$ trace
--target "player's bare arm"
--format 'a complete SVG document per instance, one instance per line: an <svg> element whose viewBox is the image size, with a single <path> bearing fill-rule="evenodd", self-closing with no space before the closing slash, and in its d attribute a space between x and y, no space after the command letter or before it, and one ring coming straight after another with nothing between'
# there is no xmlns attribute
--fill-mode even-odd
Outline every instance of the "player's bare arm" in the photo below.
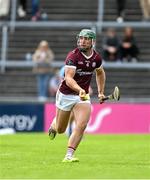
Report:
<svg viewBox="0 0 150 180"><path fill-rule="evenodd" d="M102 66L96 69L96 79L98 91L98 97L101 103L102 99L103 98L106 96L104 95L105 83L106 77L105 72Z"/></svg>
<svg viewBox="0 0 150 180"><path fill-rule="evenodd" d="M65 67L65 79L67 86L74 90L75 91L79 94L80 98L84 98L82 97L86 96L86 94L85 90L81 88L73 78L75 74L76 70L75 68L69 67Z"/></svg>

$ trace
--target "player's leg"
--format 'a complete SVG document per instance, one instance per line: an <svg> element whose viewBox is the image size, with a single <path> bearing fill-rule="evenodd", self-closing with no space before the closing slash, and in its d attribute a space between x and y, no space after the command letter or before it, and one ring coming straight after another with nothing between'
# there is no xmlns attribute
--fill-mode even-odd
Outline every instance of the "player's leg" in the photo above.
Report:
<svg viewBox="0 0 150 180"><path fill-rule="evenodd" d="M65 111L58 109L57 108L56 121L56 129L59 134L64 133L66 130L68 124L71 111Z"/></svg>
<svg viewBox="0 0 150 180"><path fill-rule="evenodd" d="M89 120L91 111L91 107L90 103L79 103L74 106L73 111L76 123L72 133L69 139L68 143L68 147L66 155L64 161L68 159L72 159L74 152L78 146L81 140L84 133L84 131L86 127Z"/></svg>
<svg viewBox="0 0 150 180"><path fill-rule="evenodd" d="M78 145L79 144L82 137L85 129L89 120L91 111L91 104L89 103L78 103L78 105L77 103L73 109L75 120L76 122L75 127L71 136L68 143L68 146L71 146L75 148L76 149Z"/></svg>
<svg viewBox="0 0 150 180"><path fill-rule="evenodd" d="M58 133L63 133L65 131L68 124L69 119L72 108L74 106L74 102L72 102L72 98L70 98L70 96L65 95L58 91L56 95L56 117L54 118L52 123L49 129L49 136L51 140L55 138L57 132Z"/></svg>
<svg viewBox="0 0 150 180"><path fill-rule="evenodd" d="M74 119L75 120L74 116L73 111L71 111L70 118L69 118L68 131L68 137L70 137L72 133L72 130L73 126L72 128L73 124Z"/></svg>
<svg viewBox="0 0 150 180"><path fill-rule="evenodd" d="M67 127L70 115L70 112L72 111L64 111L58 108L56 108L56 116L53 121L49 129L49 136L51 140L55 138L57 132L58 133L64 133Z"/></svg>

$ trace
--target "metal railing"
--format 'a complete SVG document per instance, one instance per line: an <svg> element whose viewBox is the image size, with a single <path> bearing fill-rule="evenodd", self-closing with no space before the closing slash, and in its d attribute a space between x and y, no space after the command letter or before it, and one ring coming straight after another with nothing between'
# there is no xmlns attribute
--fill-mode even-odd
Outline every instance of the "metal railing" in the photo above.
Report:
<svg viewBox="0 0 150 180"><path fill-rule="evenodd" d="M5 71L5 66L6 60L7 56L6 58L7 54L7 50L8 38L8 27L7 26L3 26L2 31L2 41L1 56L1 61L0 62L2 63L1 68L1 72L4 73Z"/></svg>
<svg viewBox="0 0 150 180"><path fill-rule="evenodd" d="M12 33L15 29L16 16L17 8L17 0L11 0L11 19L10 17L11 21L10 19L11 27L11 28Z"/></svg>
<svg viewBox="0 0 150 180"><path fill-rule="evenodd" d="M126 62L103 62L103 65L104 67L110 69L108 68L119 69L117 68L122 69L150 69L150 63L145 63L147 62L143 63L139 62L138 63L134 62L136 63ZM15 60L11 61L8 60L4 61L0 61L0 65L1 67L16 68L20 68L24 67L27 68L31 68L35 66L36 64L34 62L30 61L23 61L25 60L19 61ZM64 61L55 61L52 63L52 67L57 68L59 68L63 66L64 65Z"/></svg>

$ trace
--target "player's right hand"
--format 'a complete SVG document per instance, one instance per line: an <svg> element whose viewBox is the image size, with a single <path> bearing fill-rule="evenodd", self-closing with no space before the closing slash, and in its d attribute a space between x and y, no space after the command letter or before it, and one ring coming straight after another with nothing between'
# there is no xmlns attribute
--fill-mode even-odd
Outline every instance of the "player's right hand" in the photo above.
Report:
<svg viewBox="0 0 150 180"><path fill-rule="evenodd" d="M98 97L100 104L104 103L103 97L104 99L105 97L105 95L101 93L100 94L99 92Z"/></svg>
<svg viewBox="0 0 150 180"><path fill-rule="evenodd" d="M80 99L84 101L85 99L86 93L84 89L80 89L79 94Z"/></svg>

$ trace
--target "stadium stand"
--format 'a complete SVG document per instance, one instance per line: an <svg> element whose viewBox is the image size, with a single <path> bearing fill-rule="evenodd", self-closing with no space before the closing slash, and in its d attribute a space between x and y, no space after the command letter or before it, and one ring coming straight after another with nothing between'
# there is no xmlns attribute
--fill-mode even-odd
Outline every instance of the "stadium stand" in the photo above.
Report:
<svg viewBox="0 0 150 180"><path fill-rule="evenodd" d="M95 21L97 17L97 8L98 0L90 1L92 0L85 0L82 2L79 0L72 0L74 1L66 0L62 0L64 1L58 0L59 1L54 0L48 1L50 0L42 0L40 3L41 13L46 13L48 16L48 20L53 21L63 21L67 20L76 21L83 21L81 20L90 21ZM26 20L30 20L31 16L31 1L28 1L28 14Z"/></svg>
<svg viewBox="0 0 150 180"><path fill-rule="evenodd" d="M139 1L135 0L129 1L131 0L127 0L126 2L125 9L125 21L141 21L142 17L141 7L140 6ZM117 15L116 10L117 12L116 4L116 0L105 0L104 11L104 21L115 21L117 17Z"/></svg>
<svg viewBox="0 0 150 180"><path fill-rule="evenodd" d="M76 47L76 41L75 37L81 28L90 27L89 22L97 29L97 50L101 52L102 50L101 45L101 41L106 29L106 27L98 29L95 25L98 19L98 0L93 1L87 0L80 1L78 0L74 0L70 2L70 0L61 0L57 1L53 0L43 0L41 3L41 12L46 12L50 21L46 22L42 22L37 26L38 23L30 23L29 21L31 17L31 2L28 0L28 15L24 22L19 25L20 20L17 16L17 20L15 30L11 32L11 26L9 23L8 36L7 62L16 62L11 68L7 67L5 73L0 73L0 82L1 86L0 91L0 97L37 97L36 86L36 78L32 71L32 65L25 67L23 64L21 68L14 67L21 62L25 62L26 53L33 53L38 43L44 39L48 41L56 56L55 61L58 62L63 62L68 51ZM150 75L150 67L136 69L136 65L132 69L128 63L129 68L123 68L125 64L123 64L117 68L115 63L112 67L106 67L107 78L106 87L106 92L108 95L116 84L121 88L122 96L124 98L132 98L136 101L137 98L144 98L148 99L150 96L150 88L147 82ZM150 63L150 56L149 47L150 41L149 28L142 28L141 24L138 28L134 27L135 34L140 51L139 62ZM142 15L138 0L127 0L126 13L125 21L128 22L132 21L141 23ZM104 7L103 22L111 22L112 26L116 23L116 7L115 0L104 0ZM124 27L116 24L116 31L121 38ZM92 85L94 89L94 97L96 97L95 86L95 82L92 80ZM49 26L49 22L54 22L57 26ZM72 24L65 26L64 22L68 21ZM2 42L2 32L0 29L0 42ZM64 26L58 26L60 22L64 23ZM10 22L6 22L0 26L6 25ZM75 26L73 25L78 22L82 23Z"/></svg>
<svg viewBox="0 0 150 180"><path fill-rule="evenodd" d="M54 28L38 28L33 27L29 28L16 28L15 32L12 35L10 32L9 36L9 40L8 57L9 60L16 60L25 59L25 56L27 52L33 53L36 48L38 43L42 40L46 40L50 43L50 47L52 48L56 55L56 60L63 61L68 51L75 47L76 43L76 34L79 32L80 28Z"/></svg>
<svg viewBox="0 0 150 180"><path fill-rule="evenodd" d="M117 85L120 87L121 91L121 98L132 98L134 99L139 98L143 98L148 99L150 96L150 91L149 93L150 88L150 84L147 84L150 74L150 70L146 69L137 69L133 68L129 69L125 69L119 68L115 69L109 68L105 68L106 74L107 74L106 87L106 94L110 94L111 93L115 85ZM94 83L94 79L93 78L92 85L92 86L95 91L96 87L96 83ZM97 91L96 93L94 90L94 95L96 96Z"/></svg>
<svg viewBox="0 0 150 180"><path fill-rule="evenodd" d="M121 90L121 98L125 99L126 98L134 98L131 100L138 98L143 98L148 100L150 96L150 83L149 85L150 70L146 69L137 69L133 68L129 69L115 68L105 68L106 74L107 72L106 89L106 94L110 94L112 91L115 85L119 86ZM26 70L24 69L20 69L22 70L8 70L7 73L3 74L0 75L0 82L1 86L0 91L0 95L4 97L23 97L31 99L31 97L35 97L37 96L36 87L36 78L34 74L32 73L30 69ZM94 95L95 99L97 95L96 89L96 85L94 75L93 78L92 83L91 85L94 91L93 97Z"/></svg>
<svg viewBox="0 0 150 180"><path fill-rule="evenodd" d="M0 82L1 86L0 91L0 96L3 97L9 97L7 98L14 97L35 97L37 96L36 91L36 78L34 74L32 73L30 69L29 70L25 69L20 69L22 70L8 70L7 73L1 74L0 77Z"/></svg>
<svg viewBox="0 0 150 180"><path fill-rule="evenodd" d="M148 38L149 36L149 29L133 28L135 37L136 37L136 41L140 51L139 58L139 62L150 62L149 56L150 58L149 46L150 42L150 38ZM102 32L99 36L98 34L97 43L97 50L98 50L102 51L101 47L102 43L102 40L104 35L106 31L106 28L103 28ZM120 39L121 39L123 34L124 28L116 28L117 34Z"/></svg>
<svg viewBox="0 0 150 180"><path fill-rule="evenodd" d="M75 46L75 35L80 31L81 27L76 28L72 27L55 28L49 27L18 27L12 35L11 31L9 34L8 55L8 60L17 60L24 59L27 52L32 53L36 47L37 43L44 39L48 40L52 48L55 52L56 56L56 60L62 61L65 57L67 52ZM65 20L84 21L88 20L89 21L97 21L97 12L98 10L97 5L98 1L92 2L88 0L84 0L82 3L74 1L70 4L68 0L58 1L48 1L46 0L41 2L41 6L48 15L50 20L57 21ZM149 28L147 29L138 28L134 28L135 34L137 41L137 43L140 49L140 55L139 59L142 63L143 61L149 62L149 55L150 57L149 48L150 38L146 38L149 36ZM126 6L126 21L141 21L142 17L140 6L137 0L127 1ZM106 0L104 7L104 21L115 21L117 17L116 14L116 5L115 0ZM104 28L100 34L97 40L97 50L101 50L101 40L104 35L106 28ZM123 28L117 28L117 32L120 37L122 36ZM31 2L28 2L28 12L31 12ZM30 14L27 15L30 16Z"/></svg>

